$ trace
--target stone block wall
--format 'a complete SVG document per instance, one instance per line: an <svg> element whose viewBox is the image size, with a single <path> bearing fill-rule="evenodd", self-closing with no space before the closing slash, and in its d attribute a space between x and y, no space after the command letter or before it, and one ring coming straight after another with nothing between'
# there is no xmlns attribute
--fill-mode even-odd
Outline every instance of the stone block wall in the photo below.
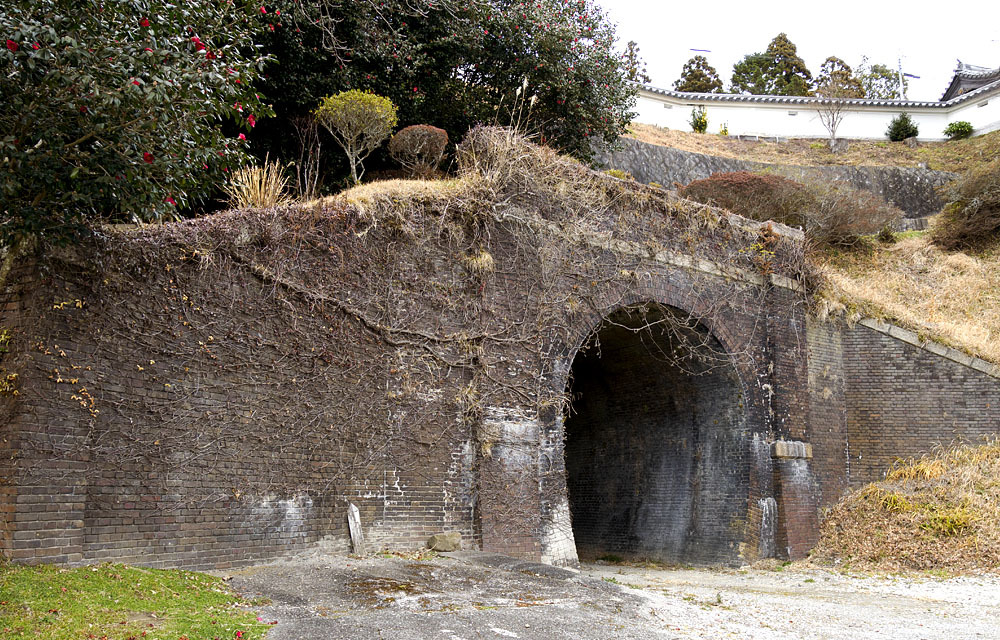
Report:
<svg viewBox="0 0 1000 640"><path fill-rule="evenodd" d="M936 344L922 342L915 334L871 319L849 327L844 322L811 320L808 327L810 416L808 439L814 452L812 467L818 481L822 506L832 505L847 489L881 479L895 461L920 456L959 441L974 443L1000 434L1000 368Z"/></svg>
<svg viewBox="0 0 1000 640"><path fill-rule="evenodd" d="M629 138L622 138L623 149L600 155L597 160L604 166L626 171L643 183L656 182L670 189L674 183L685 185L692 181L707 178L714 173L741 171L772 171L796 180L808 179L845 183L856 189L871 191L903 210L908 218L920 218L938 213L944 204L935 188L956 179L956 174L925 169L871 166L817 166L813 167L771 164L695 153L647 143Z"/></svg>
<svg viewBox="0 0 1000 640"><path fill-rule="evenodd" d="M955 358L941 355L867 326L859 325L844 332L845 401L847 412L848 434L847 465L850 482L855 485L880 479L895 460L919 456L941 446L947 446L956 441L976 442L1000 432L1000 377L969 365L976 363L963 354L954 354Z"/></svg>
<svg viewBox="0 0 1000 640"><path fill-rule="evenodd" d="M16 333L15 348L3 361L17 363L19 396L0 398L5 413L0 435L10 454L4 458L2 553L15 561L81 562L111 560L154 566L217 568L246 564L322 544L347 551L347 505L357 504L370 548L415 549L440 530L460 530L467 545L558 563L575 561L563 452L563 400L575 352L610 312L658 302L697 317L734 359L745 428L754 443L741 464L753 468L733 509L747 535L731 542L749 559L763 546L760 501L772 495L770 458L760 453L778 430L803 422L805 380L777 360L804 345L802 296L779 288L772 301L745 248L760 240L760 226L725 218L691 235L691 220L674 209L621 211L578 228L545 220L520 233L516 223L477 230L451 206L427 206L373 220L354 211L234 213L112 236L105 244L50 252L0 290L0 325ZM469 268L470 251L488 250L496 265L486 273ZM717 496L705 491L702 504L711 507Z"/></svg>

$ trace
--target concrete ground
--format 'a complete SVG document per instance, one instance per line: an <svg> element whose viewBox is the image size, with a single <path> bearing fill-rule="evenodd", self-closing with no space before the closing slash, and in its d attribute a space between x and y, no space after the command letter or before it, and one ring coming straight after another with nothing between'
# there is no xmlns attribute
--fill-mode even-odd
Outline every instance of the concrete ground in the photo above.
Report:
<svg viewBox="0 0 1000 640"><path fill-rule="evenodd" d="M278 620L267 640L346 639L450 640L488 638L554 639L667 638L856 638L931 639L1000 638L1000 577L918 578L850 576L818 569L671 570L586 564L577 572L476 552L459 552L421 561L393 558L354 558L317 554L230 572L226 578L243 595L268 597L272 602L260 611L265 620Z"/></svg>

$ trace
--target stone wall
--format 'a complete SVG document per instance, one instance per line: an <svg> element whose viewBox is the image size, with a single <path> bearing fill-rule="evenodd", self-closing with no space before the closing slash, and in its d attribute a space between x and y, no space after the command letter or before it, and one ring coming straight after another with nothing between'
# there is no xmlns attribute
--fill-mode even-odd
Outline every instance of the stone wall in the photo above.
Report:
<svg viewBox="0 0 1000 640"><path fill-rule="evenodd" d="M935 351L920 347L915 335L873 322L869 326L859 325L843 333L845 385L848 433L847 464L850 483L856 485L882 478L892 463L899 458L917 457L940 446L947 446L956 441L976 442L1000 433L1000 369L935 344L927 345Z"/></svg>
<svg viewBox="0 0 1000 640"><path fill-rule="evenodd" d="M916 457L957 441L976 442L1000 433L1000 368L935 343L924 343L916 334L879 321L867 320L853 326L833 321L810 321L808 329L809 351L809 385L811 398L809 440L814 452L812 469L819 480L823 505L832 505L847 489L881 479L896 460Z"/></svg>
<svg viewBox="0 0 1000 640"><path fill-rule="evenodd" d="M630 172L641 183L657 182L670 189L674 183L686 185L692 181L706 178L714 173L740 171L773 171L790 178L847 183L854 188L873 192L903 210L908 218L918 218L936 214L944 204L934 189L953 180L956 174L925 169L871 166L814 166L778 165L700 154L643 142L629 138L622 138L623 149L603 154L598 159L602 165Z"/></svg>
<svg viewBox="0 0 1000 640"><path fill-rule="evenodd" d="M739 562L774 552L773 525L763 517L774 479L766 444L805 420L804 298L792 289L784 259L799 255L796 236L764 237L765 227L725 216L711 219L653 193L607 199L615 213L574 220L561 208L532 217L519 196L536 206L538 196L518 190L508 201L512 214L501 223L487 222L449 200L386 199L385 209L374 212L337 204L324 209L244 212L122 233L76 250L51 250L0 290L0 324L17 334L11 362L17 362L19 396L5 398L0 436L12 455L4 457L2 554L16 561L122 561L150 566L225 567L251 563L320 544L347 551L347 505L357 504L370 548L415 549L440 530L459 530L468 546L561 563L576 561L566 488L563 424L565 393L576 352L612 312L665 305L697 321L725 353L740 401L724 415L739 426L731 446L741 460L740 491L724 505L708 490L693 505L729 512L744 534L727 540L723 554L690 554L691 559ZM777 252L766 276L759 273L751 246L765 241Z"/></svg>

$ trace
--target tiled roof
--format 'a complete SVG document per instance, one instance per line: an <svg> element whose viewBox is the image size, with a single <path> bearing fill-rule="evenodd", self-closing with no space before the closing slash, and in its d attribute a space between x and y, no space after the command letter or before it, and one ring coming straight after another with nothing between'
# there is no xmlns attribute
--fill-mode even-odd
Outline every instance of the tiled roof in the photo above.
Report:
<svg viewBox="0 0 1000 640"><path fill-rule="evenodd" d="M644 85L642 88L652 93L687 101L722 102L798 105L817 105L824 103L824 98L814 97L759 95L681 92ZM945 101L880 100L876 99L844 99L845 104L855 106L875 106L894 107L900 109L925 108L948 108L960 103L1000 91L1000 69L988 73L996 73L998 78L974 90Z"/></svg>

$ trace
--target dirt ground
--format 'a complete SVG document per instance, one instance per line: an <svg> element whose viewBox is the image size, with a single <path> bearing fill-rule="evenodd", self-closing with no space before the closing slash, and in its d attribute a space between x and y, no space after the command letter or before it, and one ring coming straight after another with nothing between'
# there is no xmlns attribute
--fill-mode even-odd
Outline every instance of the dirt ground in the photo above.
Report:
<svg viewBox="0 0 1000 640"><path fill-rule="evenodd" d="M1000 576L982 576L950 578L848 575L814 568L784 567L704 570L647 568L586 564L577 572L477 552L462 552L420 561L401 558L354 558L315 554L224 574L232 586L245 595L266 597L272 601L260 611L263 618L278 621L267 639L354 638L471 640L480 638L573 639L648 638L816 638L970 639L1000 637Z"/></svg>

